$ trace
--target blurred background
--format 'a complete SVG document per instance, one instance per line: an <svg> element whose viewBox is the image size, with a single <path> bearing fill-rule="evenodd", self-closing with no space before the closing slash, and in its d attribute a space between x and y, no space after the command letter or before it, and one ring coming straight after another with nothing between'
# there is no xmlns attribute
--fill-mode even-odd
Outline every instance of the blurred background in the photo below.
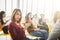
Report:
<svg viewBox="0 0 60 40"><path fill-rule="evenodd" d="M37 12L38 16L40 14L45 14L47 16L45 17L49 19L47 20L52 19L53 14L57 11L60 11L60 0L0 0L0 11L6 11L7 17L9 18L11 14L12 11L16 8L22 9L21 10L23 15L23 19L25 15L29 12L33 13L31 14L36 14Z"/></svg>
<svg viewBox="0 0 60 40"><path fill-rule="evenodd" d="M22 19L25 19L25 17L27 13L31 12L34 15L34 14L37 14L39 18L40 14L44 14L48 22L48 23L52 23L53 17L55 12L60 11L60 0L0 0L0 11L5 11L6 12L6 19L9 20L14 9L16 8L20 9L22 11ZM9 36L6 36L6 37L3 36L0 36L0 38L1 40L5 40L6 39L6 40L10 40L9 38L11 38ZM7 37L9 37L8 39ZM5 39L2 39L5 38ZM2 37L3 37L3 38ZM7 38L7 39L6 38Z"/></svg>

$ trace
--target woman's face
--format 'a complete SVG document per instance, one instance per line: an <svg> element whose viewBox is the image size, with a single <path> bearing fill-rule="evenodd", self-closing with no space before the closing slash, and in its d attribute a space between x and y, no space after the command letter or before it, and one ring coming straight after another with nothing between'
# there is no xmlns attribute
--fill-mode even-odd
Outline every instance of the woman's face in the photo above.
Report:
<svg viewBox="0 0 60 40"><path fill-rule="evenodd" d="M37 18L37 14L33 16L33 18Z"/></svg>
<svg viewBox="0 0 60 40"><path fill-rule="evenodd" d="M6 16L5 12L2 16L4 19Z"/></svg>
<svg viewBox="0 0 60 40"><path fill-rule="evenodd" d="M30 14L29 16L30 20L32 18L32 14Z"/></svg>
<svg viewBox="0 0 60 40"><path fill-rule="evenodd" d="M17 13L15 15L15 21L19 21L21 17L21 14L18 10Z"/></svg>

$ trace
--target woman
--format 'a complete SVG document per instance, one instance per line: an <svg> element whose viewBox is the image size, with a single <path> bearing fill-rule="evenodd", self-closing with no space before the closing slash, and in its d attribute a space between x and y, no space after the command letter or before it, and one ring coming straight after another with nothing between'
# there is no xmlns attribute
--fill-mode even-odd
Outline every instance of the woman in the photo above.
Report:
<svg viewBox="0 0 60 40"><path fill-rule="evenodd" d="M1 22L0 20L1 24L1 25L5 24L4 19L6 17L6 13L3 11L1 11L0 14L0 18Z"/></svg>
<svg viewBox="0 0 60 40"><path fill-rule="evenodd" d="M38 23L39 19L37 14L35 14L34 16L33 14L32 22L37 26L39 26L39 21Z"/></svg>
<svg viewBox="0 0 60 40"><path fill-rule="evenodd" d="M55 40L59 39L60 40L60 12L56 12L54 16L54 24L51 31L47 40Z"/></svg>
<svg viewBox="0 0 60 40"><path fill-rule="evenodd" d="M47 32L44 30L40 30L38 27L37 29L37 25L36 27L31 21L32 20L31 17L32 19L31 15L32 17L31 13L28 13L26 16L26 20L25 27L28 32L33 36L41 37L45 40L47 39ZM30 14L30 15L29 16L29 14Z"/></svg>
<svg viewBox="0 0 60 40"><path fill-rule="evenodd" d="M0 29L1 31L4 26L5 24L4 18L6 17L6 13L3 11L1 11L0 14Z"/></svg>
<svg viewBox="0 0 60 40"><path fill-rule="evenodd" d="M11 22L8 27L10 33L13 40L25 40L25 36L26 38L25 34L24 29L21 25L20 23L22 16L21 10L17 9L15 9L12 14L11 21Z"/></svg>
<svg viewBox="0 0 60 40"><path fill-rule="evenodd" d="M0 30L4 30L2 31L6 34L8 34L8 29L7 25L5 25L7 22L5 18L6 16L6 12L5 11L1 11L0 14Z"/></svg>

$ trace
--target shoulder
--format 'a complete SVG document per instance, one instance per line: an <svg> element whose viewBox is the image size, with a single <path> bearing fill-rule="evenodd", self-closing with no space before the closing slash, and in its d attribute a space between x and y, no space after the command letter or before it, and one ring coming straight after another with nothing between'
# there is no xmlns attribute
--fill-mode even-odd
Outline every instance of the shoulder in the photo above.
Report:
<svg viewBox="0 0 60 40"><path fill-rule="evenodd" d="M9 22L11 23L7 26L9 27L13 26L13 22Z"/></svg>
<svg viewBox="0 0 60 40"><path fill-rule="evenodd" d="M60 24L60 19L58 19L56 23L56 24Z"/></svg>
<svg viewBox="0 0 60 40"><path fill-rule="evenodd" d="M58 19L55 24L55 25L53 26L58 27L60 28L60 19Z"/></svg>
<svg viewBox="0 0 60 40"><path fill-rule="evenodd" d="M58 19L52 29L56 30L56 31L60 30L60 19Z"/></svg>

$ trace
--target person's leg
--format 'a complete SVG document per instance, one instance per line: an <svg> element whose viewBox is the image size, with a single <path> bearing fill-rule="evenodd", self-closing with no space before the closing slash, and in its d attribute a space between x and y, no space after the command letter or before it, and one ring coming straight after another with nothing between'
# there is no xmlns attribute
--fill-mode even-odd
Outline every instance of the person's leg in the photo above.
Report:
<svg viewBox="0 0 60 40"><path fill-rule="evenodd" d="M44 38L40 38L39 40L46 40Z"/></svg>
<svg viewBox="0 0 60 40"><path fill-rule="evenodd" d="M48 32L45 30L41 30L38 32L41 32L44 36L45 39L49 38L48 37Z"/></svg>
<svg viewBox="0 0 60 40"><path fill-rule="evenodd" d="M25 36L25 40L39 40L37 39L30 39L26 37Z"/></svg>
<svg viewBox="0 0 60 40"><path fill-rule="evenodd" d="M41 32L35 31L29 33L33 36L42 37L44 36Z"/></svg>
<svg viewBox="0 0 60 40"><path fill-rule="evenodd" d="M45 30L40 30L38 31L30 32L31 35L41 37L44 39L47 39L48 37L48 32Z"/></svg>
<svg viewBox="0 0 60 40"><path fill-rule="evenodd" d="M41 37L39 40L46 40L47 38L47 33L44 32L46 31L41 30L43 31L39 31L31 32L29 33L34 36Z"/></svg>
<svg viewBox="0 0 60 40"><path fill-rule="evenodd" d="M31 40L29 38L25 37L25 40Z"/></svg>

